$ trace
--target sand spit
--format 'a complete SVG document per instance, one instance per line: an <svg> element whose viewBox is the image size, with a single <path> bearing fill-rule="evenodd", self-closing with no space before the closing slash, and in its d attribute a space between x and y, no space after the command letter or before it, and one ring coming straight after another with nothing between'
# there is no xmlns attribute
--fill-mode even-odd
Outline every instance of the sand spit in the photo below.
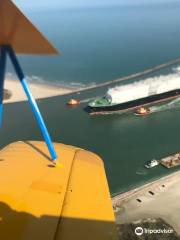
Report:
<svg viewBox="0 0 180 240"><path fill-rule="evenodd" d="M29 88L30 88L35 99L40 99L55 96L67 94L73 92L73 90L71 89L53 86L48 85L44 84L34 83L28 82ZM9 103L22 101L26 101L27 99L21 84L18 80L6 79L4 88L9 90L12 94L11 98L3 101L5 102L3 103Z"/></svg>

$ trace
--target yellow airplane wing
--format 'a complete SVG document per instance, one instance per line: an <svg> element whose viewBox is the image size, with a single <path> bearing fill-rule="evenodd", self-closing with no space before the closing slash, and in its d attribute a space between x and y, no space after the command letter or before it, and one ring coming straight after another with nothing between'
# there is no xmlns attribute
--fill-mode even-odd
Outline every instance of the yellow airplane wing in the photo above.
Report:
<svg viewBox="0 0 180 240"><path fill-rule="evenodd" d="M62 164L62 167L54 167L53 163L48 158L48 151L45 143L39 142L17 142L10 145L0 151L0 239L7 240L103 240L117 240L115 223L111 200L103 164L102 160L95 154L76 147L55 143L54 146L59 157L58 162Z"/></svg>
<svg viewBox="0 0 180 240"><path fill-rule="evenodd" d="M1 0L0 3L0 45L11 45L14 50L17 54L55 54L59 53L57 51L49 42L37 29L11 1L12 0Z"/></svg>

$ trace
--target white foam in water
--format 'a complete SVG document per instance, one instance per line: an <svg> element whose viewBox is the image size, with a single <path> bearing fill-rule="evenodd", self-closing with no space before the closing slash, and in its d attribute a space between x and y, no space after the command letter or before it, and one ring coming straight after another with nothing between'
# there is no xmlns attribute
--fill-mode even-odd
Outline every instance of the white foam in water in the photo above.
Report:
<svg viewBox="0 0 180 240"><path fill-rule="evenodd" d="M139 175L147 175L147 171L143 169L144 170L140 170L136 171L136 174Z"/></svg>
<svg viewBox="0 0 180 240"><path fill-rule="evenodd" d="M97 85L95 84L97 83L93 82L85 84L84 84L80 82L70 82L69 85L73 87L77 87L76 88L78 87L80 89L84 89L89 87L93 87Z"/></svg>
<svg viewBox="0 0 180 240"><path fill-rule="evenodd" d="M179 66L175 68L173 68L173 70L174 72L180 75L180 66Z"/></svg>
<svg viewBox="0 0 180 240"><path fill-rule="evenodd" d="M70 82L71 87L72 86L85 87L85 85L81 83L77 82Z"/></svg>
<svg viewBox="0 0 180 240"><path fill-rule="evenodd" d="M150 108L151 112L159 112L164 111L170 109L172 109L180 107L180 98L178 98L176 99L171 101L165 104L157 106L153 106Z"/></svg>
<svg viewBox="0 0 180 240"><path fill-rule="evenodd" d="M177 89L180 89L180 67L176 67L178 68L175 68L173 73L167 75L163 75L156 77L148 78L145 80L139 81L129 84L124 85L109 89L107 93L107 97L109 98L112 103L121 103L134 100L153 95L158 94Z"/></svg>
<svg viewBox="0 0 180 240"><path fill-rule="evenodd" d="M86 103L91 101L97 98L95 97L91 98L89 98L82 100L81 99L81 103Z"/></svg>
<svg viewBox="0 0 180 240"><path fill-rule="evenodd" d="M48 85L61 88L61 87L63 88L76 89L74 90L86 87L86 85L81 83L76 82L75 84L75 82L71 82L69 83L65 81L59 81L49 80L49 81L42 78L42 77L34 75L30 75L32 76L26 76L26 80L27 78L28 82L33 83ZM17 79L16 75L13 74L9 72L6 75L9 79L13 80ZM93 82L92 85L94 84Z"/></svg>
<svg viewBox="0 0 180 240"><path fill-rule="evenodd" d="M27 79L29 82L42 84L45 83L47 84L45 80L42 78L38 76L33 75L31 76L27 76Z"/></svg>

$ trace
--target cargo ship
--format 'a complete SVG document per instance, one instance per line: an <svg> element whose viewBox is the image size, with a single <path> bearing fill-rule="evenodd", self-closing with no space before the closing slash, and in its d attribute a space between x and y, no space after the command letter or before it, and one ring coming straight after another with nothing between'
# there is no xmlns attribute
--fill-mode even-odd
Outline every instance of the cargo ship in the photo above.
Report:
<svg viewBox="0 0 180 240"><path fill-rule="evenodd" d="M172 78L174 79L169 79L165 81L160 80L162 79L152 81L148 80L141 81L129 84L124 85L109 89L107 93L102 97L97 98L93 101L89 102L88 106L90 114L98 114L118 112L126 112L135 110L141 107L154 105L155 104L159 104L180 97L180 81L176 78Z"/></svg>

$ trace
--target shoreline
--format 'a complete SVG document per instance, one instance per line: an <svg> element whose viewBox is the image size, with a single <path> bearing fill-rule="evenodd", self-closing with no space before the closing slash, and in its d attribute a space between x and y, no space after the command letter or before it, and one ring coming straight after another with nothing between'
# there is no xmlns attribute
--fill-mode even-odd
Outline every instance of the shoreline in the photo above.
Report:
<svg viewBox="0 0 180 240"><path fill-rule="evenodd" d="M40 99L57 96L68 94L72 93L79 90L63 87L55 86L47 84L36 83L32 82L28 82L28 85L31 91L34 98L36 99ZM19 80L7 78L5 81L4 89L6 89L10 91L12 95L9 99L5 99L4 102L5 103L11 103L16 102L27 101L27 98L25 94L22 86Z"/></svg>
<svg viewBox="0 0 180 240"><path fill-rule="evenodd" d="M175 229L178 234L180 234L180 226L179 217L180 205L179 201L180 195L180 191L179 187L180 183L180 170L170 174L154 181L141 186L137 188L131 190L127 192L122 193L114 197L112 197L112 201L116 219L116 224L120 224L133 223L145 219L156 218L154 219L162 218L165 222L169 224Z"/></svg>
<svg viewBox="0 0 180 240"><path fill-rule="evenodd" d="M155 180L152 180L152 181L141 185L124 192L117 194L114 196L112 196L112 197L113 206L117 206L115 205L123 203L125 202L132 198L137 196L145 191L147 191L151 188L157 187L161 184L168 183L168 186L174 183L177 179L176 179L178 175L180 178L180 170L176 171L178 172L174 172L167 175L161 177Z"/></svg>

